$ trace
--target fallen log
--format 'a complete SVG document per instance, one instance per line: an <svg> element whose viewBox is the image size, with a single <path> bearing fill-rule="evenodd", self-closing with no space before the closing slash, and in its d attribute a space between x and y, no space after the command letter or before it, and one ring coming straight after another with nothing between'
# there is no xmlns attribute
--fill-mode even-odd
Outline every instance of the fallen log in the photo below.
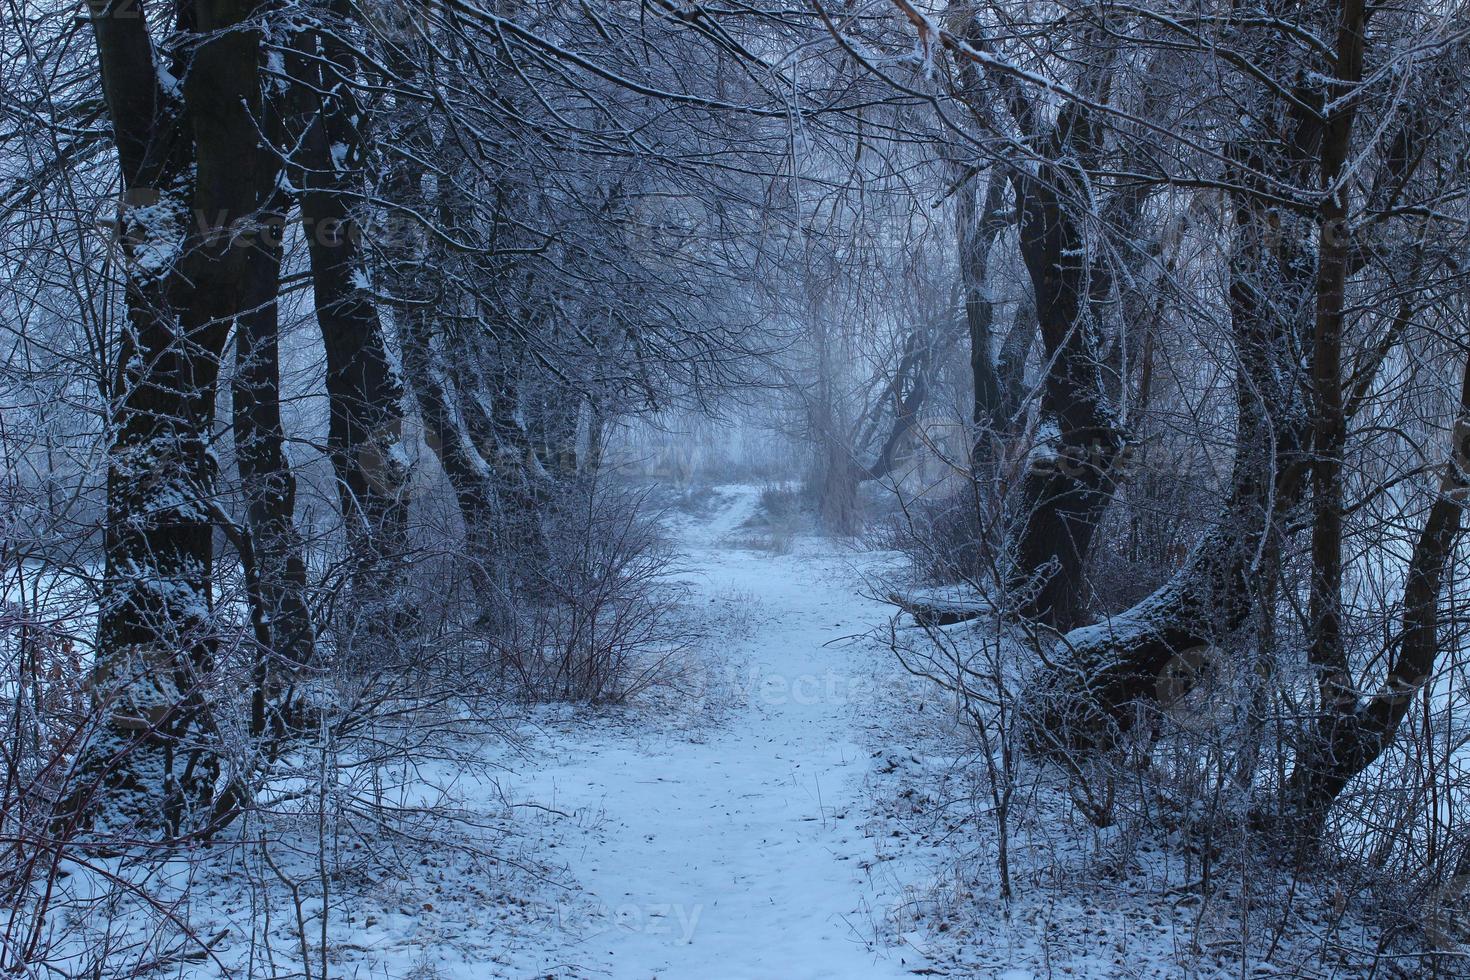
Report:
<svg viewBox="0 0 1470 980"><path fill-rule="evenodd" d="M927 627L939 627L952 625L977 619L990 612L989 607L933 598L917 598L890 592L886 600L914 618L916 625Z"/></svg>

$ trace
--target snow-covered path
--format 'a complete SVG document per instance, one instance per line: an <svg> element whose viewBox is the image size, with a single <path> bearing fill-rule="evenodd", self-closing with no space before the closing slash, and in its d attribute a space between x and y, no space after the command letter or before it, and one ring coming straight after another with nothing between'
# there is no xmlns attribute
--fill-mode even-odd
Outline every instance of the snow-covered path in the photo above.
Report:
<svg viewBox="0 0 1470 980"><path fill-rule="evenodd" d="M853 557L823 543L802 541L795 554L779 555L729 546L725 540L755 508L755 490L728 488L715 520L687 526L683 535L688 580L702 602L737 593L755 597L757 624L748 637L705 654L722 661L740 702L710 730L676 730L651 736L621 731L584 734L556 760L541 760L509 784L512 798L577 815L587 839L568 842L561 857L590 897L594 912L580 924L584 939L565 957L591 972L621 978L897 977L911 975L923 958L873 943L873 934L896 895L886 876L871 871L875 850L864 830L863 778L872 766L874 714L889 663L867 644L837 642L883 619L883 607L858 595L862 585Z"/></svg>

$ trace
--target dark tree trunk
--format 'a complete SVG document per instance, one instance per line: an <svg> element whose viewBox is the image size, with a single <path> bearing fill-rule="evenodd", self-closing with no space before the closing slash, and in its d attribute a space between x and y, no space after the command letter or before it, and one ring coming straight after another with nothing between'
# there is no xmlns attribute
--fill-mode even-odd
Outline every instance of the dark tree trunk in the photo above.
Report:
<svg viewBox="0 0 1470 980"><path fill-rule="evenodd" d="M1042 381L1041 418L1049 430L1021 489L1008 579L1023 616L1056 629L1068 629L1083 619L1088 603L1085 564L1097 526L1116 492L1114 466L1126 446L1126 433L1112 410L1096 346L1100 329L1098 300L1107 301L1113 286L1105 262L1090 258L1080 216L1098 207L1090 192L1089 170L1101 156L1103 131L1080 101L1066 102L1048 133L1039 107L1012 75L991 71L973 55L988 48L979 18L956 12L962 49L951 35L941 38L959 58L960 94L977 118L991 119L997 92L1018 129L1038 148L1034 174L1022 160L1007 160L1020 227L1020 252L1033 286L1036 314L1049 367ZM976 377L976 399L992 417L1004 394L998 370L992 378L987 363ZM1108 70L1096 69L1083 82L1107 100ZM984 358L989 360L989 320L979 319L971 328L983 327ZM904 7L911 20L922 21L915 10ZM988 92L982 84L982 72L994 88Z"/></svg>
<svg viewBox="0 0 1470 980"><path fill-rule="evenodd" d="M1043 437L1041 456L1034 461L1024 480L1011 586L1021 595L1021 614L1061 631L1073 627L1086 615L1088 596L1084 567L1096 529L1115 492L1114 466L1126 445L1124 432L1110 405L1095 344L1099 326L1093 298L1110 290L1104 266L1088 258L1085 238L1073 210L1086 206L1085 183L1072 167L1043 162L1035 176L1018 170L1014 177L1020 216L1020 247L1032 284L1041 336L1051 366L1042 382L1041 417L1054 430ZM1065 152L1083 160L1095 152L1098 136L1083 110L1074 106L1057 122L1053 153L1059 160Z"/></svg>
<svg viewBox="0 0 1470 980"><path fill-rule="evenodd" d="M140 5L93 1L91 10L103 83L123 176L124 202L120 222L128 268L127 322L120 348L108 462L106 556L95 688L105 707L102 725L82 765L103 775L108 798L92 814L104 825L133 827L133 833L174 835L203 831L216 824L214 791L219 764L207 690L213 663L211 579L215 468L209 445L220 359L230 326L241 307L251 233L270 156L259 146L257 122L262 117L256 30L230 30L256 11L254 0L203 0L181 7L180 30L197 33L198 44L171 73L185 79L183 106L160 87L147 20Z"/></svg>
<svg viewBox="0 0 1470 980"><path fill-rule="evenodd" d="M411 617L397 586L407 550L405 486L408 474L401 450L404 388L391 363L383 325L369 287L359 203L366 189L361 128L362 110L355 96L357 57L341 40L352 20L348 4L335 0L329 5L339 22L334 30L307 33L300 49L313 55L293 58L292 75L310 82L301 88L314 94L301 109L306 120L295 159L301 172L300 206L310 254L316 312L326 356L325 384L329 403L328 451L336 478L349 552L353 616L363 618L360 631L375 632Z"/></svg>
<svg viewBox="0 0 1470 980"><path fill-rule="evenodd" d="M285 449L285 434L281 417L277 298L280 285L281 250L279 232L286 222L282 200L269 216L257 247L250 256L244 303L236 325L236 365L232 394L235 449L250 542L247 557L251 564L253 617L259 628L256 670L253 680L252 734L279 737L286 732L289 710L281 703L286 691L311 661L315 638L308 605L304 544L294 522L296 484Z"/></svg>
<svg viewBox="0 0 1470 980"><path fill-rule="evenodd" d="M1342 366L1345 291L1349 271L1348 190L1340 187L1326 194L1320 213L1312 356L1313 464L1311 469L1312 513L1308 641L1308 661L1317 673L1321 724L1329 729L1350 715L1356 702L1342 636L1343 534L1344 499L1343 468L1347 431ZM1347 96L1361 76L1366 12L1362 0L1347 0L1341 5L1335 82L1327 95L1342 107L1327 116L1322 125L1320 178L1323 188L1333 187L1347 159L1356 109Z"/></svg>

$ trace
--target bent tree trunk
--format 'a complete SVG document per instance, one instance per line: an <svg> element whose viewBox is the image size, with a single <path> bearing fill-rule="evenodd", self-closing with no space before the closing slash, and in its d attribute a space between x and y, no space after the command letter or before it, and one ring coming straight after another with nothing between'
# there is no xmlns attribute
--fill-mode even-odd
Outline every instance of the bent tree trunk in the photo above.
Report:
<svg viewBox="0 0 1470 980"><path fill-rule="evenodd" d="M1031 705L1027 740L1035 750L1046 752L1094 749L1110 745L1135 722L1140 705L1156 700L1162 673L1175 657L1202 646L1222 643L1243 626L1273 579L1280 519L1303 499L1312 422L1302 403L1302 339L1306 336L1311 278L1295 244L1304 234L1298 222L1241 194L1235 205L1235 243L1229 301L1236 360L1236 451L1226 502L1214 529L1203 538L1170 581L1124 614L1105 622L1074 630L1063 637L1060 662L1036 678L1037 696Z"/></svg>
<svg viewBox="0 0 1470 980"><path fill-rule="evenodd" d="M1379 692L1365 699L1354 699L1349 709L1325 714L1300 751L1287 787L1289 817L1300 842L1316 841L1329 809L1351 780L1373 763L1391 743L1416 694L1432 676L1439 649L1439 606L1445 582L1445 572L1462 530L1462 513L1470 500L1470 473L1466 473L1466 447L1470 445L1470 364L1466 362L1450 458L1443 466L1441 481L1410 559L1404 585L1398 653Z"/></svg>
<svg viewBox="0 0 1470 980"><path fill-rule="evenodd" d="M1351 3L1341 6L1337 49L1329 64L1304 65L1334 80L1333 111L1323 118L1303 104L1266 96L1254 118L1275 123L1240 134L1230 171L1235 224L1229 301L1238 359L1236 457L1227 505L1218 528L1206 537L1174 579L1123 616L1067 636L1065 661L1041 680L1043 690L1031 728L1032 742L1041 748L1083 748L1110 743L1158 693L1159 675L1172 658L1194 647L1227 641L1259 604L1258 580L1274 583L1275 527L1282 516L1302 501L1311 477L1313 524L1309 662L1319 671L1323 715L1344 719L1355 702L1347 681L1337 610L1341 585L1341 464L1347 421L1339 372L1345 286L1350 268L1347 244L1339 229L1347 224L1347 191L1338 187L1314 210L1278 206L1263 174L1282 174L1297 187L1334 186L1348 156L1356 103L1345 95L1362 70L1364 7ZM1310 411L1303 403L1303 391L1311 393ZM1306 363L1312 365L1310 382L1302 374ZM1312 356L1302 353L1310 337Z"/></svg>
<svg viewBox="0 0 1470 980"><path fill-rule="evenodd" d="M90 6L102 80L123 179L124 203L120 217L127 268L127 323L122 331L108 460L106 557L94 688L102 704L102 719L81 766L100 778L102 799L79 801L97 825L149 836L205 832L219 822L214 791L220 767L218 740L208 695L213 663L211 575L215 466L209 443L220 359L229 328L240 308L252 219L256 217L268 154L259 153L257 121L262 117L258 70L258 31L238 28L258 7L254 0L201 0L182 11L180 27L200 42L170 74L185 79L182 104L161 86L147 20L141 6L93 0Z"/></svg>

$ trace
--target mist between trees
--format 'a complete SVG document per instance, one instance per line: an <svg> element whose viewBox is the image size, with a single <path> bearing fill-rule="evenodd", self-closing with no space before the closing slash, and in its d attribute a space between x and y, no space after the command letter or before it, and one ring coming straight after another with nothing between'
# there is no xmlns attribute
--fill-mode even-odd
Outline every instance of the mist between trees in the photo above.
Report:
<svg viewBox="0 0 1470 980"><path fill-rule="evenodd" d="M1462 2L1114 3L868 0L725 4L406 0L10 0L0 21L0 563L6 782L0 798L5 971L78 954L51 932L53 889L68 862L134 853L173 854L309 811L323 842L349 819L389 820L374 787L381 767L452 753L459 724L495 731L502 704L621 704L663 680L690 643L660 526L671 512L696 521L710 482L765 484L756 537L776 552L810 529L902 553L902 570L874 586L896 617L878 631L912 671L946 691L982 754L1003 825L1021 758L1063 774L1099 826L1113 821L1122 785L1165 785L1179 820L1206 837L1228 823L1289 864L1370 874L1387 892L1458 909L1469 859L1463 510L1470 495L1470 12ZM1439 956L1464 938L1438 911L1416 949ZM96 961L139 970L159 954L105 950Z"/></svg>

